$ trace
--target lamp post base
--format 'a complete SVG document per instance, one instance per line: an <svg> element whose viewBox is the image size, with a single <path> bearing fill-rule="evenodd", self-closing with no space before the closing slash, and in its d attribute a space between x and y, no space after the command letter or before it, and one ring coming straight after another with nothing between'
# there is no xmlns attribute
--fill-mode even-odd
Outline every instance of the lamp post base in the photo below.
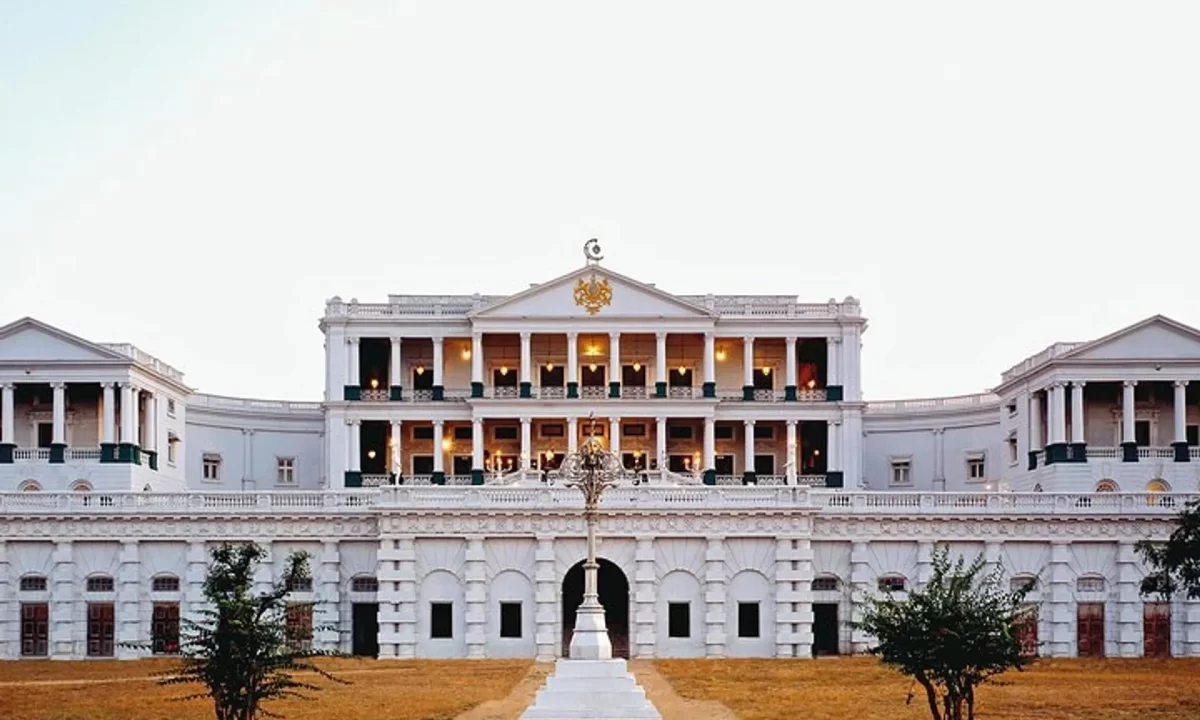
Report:
<svg viewBox="0 0 1200 720"><path fill-rule="evenodd" d="M612 658L612 644L607 632L604 607L597 602L592 604L585 601L577 610L574 631L569 647L570 658L581 660L607 660Z"/></svg>
<svg viewBox="0 0 1200 720"><path fill-rule="evenodd" d="M661 715L629 671L625 659L597 661L560 659L546 684L537 694L533 703L521 716L521 720L661 720Z"/></svg>

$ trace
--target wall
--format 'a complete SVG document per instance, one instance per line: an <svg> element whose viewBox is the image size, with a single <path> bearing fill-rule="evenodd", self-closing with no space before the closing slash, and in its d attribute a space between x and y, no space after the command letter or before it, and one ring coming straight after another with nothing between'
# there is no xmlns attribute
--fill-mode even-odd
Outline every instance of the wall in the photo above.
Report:
<svg viewBox="0 0 1200 720"><path fill-rule="evenodd" d="M295 484L291 489L310 490L326 487L324 423L320 409L285 413L249 412L234 408L223 408L193 404L187 418L186 434L187 440L186 475L189 488L209 490L276 489L278 474L278 457L295 458ZM203 460L206 454L219 455L221 460L220 475L217 481L206 481L203 477Z"/></svg>

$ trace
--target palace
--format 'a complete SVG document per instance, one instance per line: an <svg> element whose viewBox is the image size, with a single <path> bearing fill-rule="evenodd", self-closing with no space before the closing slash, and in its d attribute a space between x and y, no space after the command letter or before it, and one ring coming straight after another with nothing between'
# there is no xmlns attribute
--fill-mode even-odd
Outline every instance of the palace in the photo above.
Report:
<svg viewBox="0 0 1200 720"><path fill-rule="evenodd" d="M1200 656L1200 601L1141 598L1138 540L1166 537L1175 511L1200 487L1200 332L1159 315L1091 342L1058 343L1004 371L992 393L932 399L866 403L860 388L860 355L866 320L855 298L803 304L790 295L678 296L609 269L593 255L583 267L510 296L389 296L385 303L329 300L319 326L325 337L325 395L318 402L286 402L196 394L179 370L131 345L94 343L27 317L0 330L0 658L139 657L126 643L143 643L157 655L176 652L180 620L200 607L208 547L222 541L255 541L270 551L259 578L264 588L281 575L285 556L300 549L311 554L312 580L292 588L297 605L287 618L295 642L379 657L539 657L563 656L581 596L585 534L580 493L558 482L557 469L585 436L596 436L628 469L628 478L602 499L600 592L616 653L628 657L802 657L863 651L870 641L852 626L867 595L907 591L927 580L935 544L1002 567L1013 585L1029 585L1037 611L1025 631L1030 651L1052 656Z"/></svg>

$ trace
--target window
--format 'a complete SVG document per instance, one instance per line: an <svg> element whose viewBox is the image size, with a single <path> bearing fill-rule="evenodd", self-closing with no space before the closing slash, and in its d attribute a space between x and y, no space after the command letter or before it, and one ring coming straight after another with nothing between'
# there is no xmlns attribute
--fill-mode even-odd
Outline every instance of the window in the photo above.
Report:
<svg viewBox="0 0 1200 720"><path fill-rule="evenodd" d="M175 399L168 398L167 403L167 408L166 412L169 417L175 417L176 413Z"/></svg>
<svg viewBox="0 0 1200 720"><path fill-rule="evenodd" d="M907 485L911 484L911 460L905 459L901 460L893 460L891 463L891 481L893 485Z"/></svg>
<svg viewBox="0 0 1200 720"><path fill-rule="evenodd" d="M1101 577L1091 576L1077 578L1076 588L1079 593L1101 593L1105 591L1105 579Z"/></svg>
<svg viewBox="0 0 1200 720"><path fill-rule="evenodd" d="M1110 479L1105 479L1096 484L1095 492L1100 493L1105 493L1118 492L1119 489L1115 482Z"/></svg>
<svg viewBox="0 0 1200 720"><path fill-rule="evenodd" d="M522 638L521 616L522 604L519 602L500 602L500 638Z"/></svg>
<svg viewBox="0 0 1200 720"><path fill-rule="evenodd" d="M22 482L18 489L19 492L40 492L41 488L40 484L34 480L27 480Z"/></svg>
<svg viewBox="0 0 1200 720"><path fill-rule="evenodd" d="M1016 432L1013 432L1008 435L1007 441L1008 455L1010 464L1015 464L1019 462L1019 451L1018 440Z"/></svg>
<svg viewBox="0 0 1200 720"><path fill-rule="evenodd" d="M414 425L411 430L411 438L414 440L433 440L434 430L432 425Z"/></svg>
<svg viewBox="0 0 1200 720"><path fill-rule="evenodd" d="M1166 482L1160 479L1156 479L1149 482L1146 487L1146 492L1151 493L1162 493L1169 492L1170 489Z"/></svg>
<svg viewBox="0 0 1200 720"><path fill-rule="evenodd" d="M152 578L152 592L179 592L180 588L179 577L171 575L162 575Z"/></svg>
<svg viewBox="0 0 1200 720"><path fill-rule="evenodd" d="M221 458L219 455L205 454L202 461L202 478L206 481L220 481L220 476Z"/></svg>
<svg viewBox="0 0 1200 720"><path fill-rule="evenodd" d="M693 438L693 427L689 425L668 425L668 435L669 439L680 440L688 440Z"/></svg>
<svg viewBox="0 0 1200 720"><path fill-rule="evenodd" d="M454 440L469 440L473 439L473 425L463 425L461 426L455 426L452 432Z"/></svg>
<svg viewBox="0 0 1200 720"><path fill-rule="evenodd" d="M294 652L303 652L312 650L313 626L313 605L304 603L288 604L286 615L286 628L285 635L288 646Z"/></svg>
<svg viewBox="0 0 1200 720"><path fill-rule="evenodd" d="M984 453L973 453L968 455L967 460L968 479L971 481L982 481L986 480L986 465Z"/></svg>
<svg viewBox="0 0 1200 720"><path fill-rule="evenodd" d="M493 438L498 441L507 440L517 440L519 437L519 428L514 425L498 425L493 428Z"/></svg>
<svg viewBox="0 0 1200 720"><path fill-rule="evenodd" d="M902 592L906 592L906 579L902 576L893 575L879 578L878 583L878 590L885 593Z"/></svg>
<svg viewBox="0 0 1200 720"><path fill-rule="evenodd" d="M45 592L47 589L47 577L38 575L27 575L20 578L20 582L19 587L21 592Z"/></svg>
<svg viewBox="0 0 1200 720"><path fill-rule="evenodd" d="M582 436L587 437L605 437L605 423L598 423L594 424L588 423L581 425Z"/></svg>
<svg viewBox="0 0 1200 720"><path fill-rule="evenodd" d="M672 602L668 604L668 636L671 638L690 638L690 603L682 602Z"/></svg>
<svg viewBox="0 0 1200 720"><path fill-rule="evenodd" d="M48 655L48 603L22 603L20 607L21 617L21 657L44 657Z"/></svg>
<svg viewBox="0 0 1200 720"><path fill-rule="evenodd" d="M755 424L753 432L755 440L769 440L774 439L774 426L759 424Z"/></svg>
<svg viewBox="0 0 1200 720"><path fill-rule="evenodd" d="M295 459L288 457L282 457L277 459L277 484L295 484Z"/></svg>
<svg viewBox="0 0 1200 720"><path fill-rule="evenodd" d="M732 440L735 436L734 427L732 424L722 423L716 423L714 427L714 439L721 440Z"/></svg>
<svg viewBox="0 0 1200 720"><path fill-rule="evenodd" d="M1022 591L1031 592L1036 589L1036 578L1032 576L1017 576L1010 579L1010 589L1013 593Z"/></svg>
<svg viewBox="0 0 1200 720"><path fill-rule="evenodd" d="M565 436L565 429L563 423L548 423L540 425L539 429L540 437L545 438L560 438Z"/></svg>
<svg viewBox="0 0 1200 720"><path fill-rule="evenodd" d="M114 579L110 576L93 576L86 579L86 591L93 593L105 593L114 592Z"/></svg>
<svg viewBox="0 0 1200 720"><path fill-rule="evenodd" d="M115 642L115 611L113 603L87 603L86 653L87 657L112 657L114 653Z"/></svg>
<svg viewBox="0 0 1200 720"><path fill-rule="evenodd" d="M755 602L738 602L738 638L756 638L760 637L759 618L759 603Z"/></svg>
<svg viewBox="0 0 1200 720"><path fill-rule="evenodd" d="M177 462L178 446L180 440L178 436L168 433L167 455L168 463L174 466Z"/></svg>
<svg viewBox="0 0 1200 720"><path fill-rule="evenodd" d="M152 613L152 624L151 633L153 654L175 654L179 652L180 620L179 603L154 603Z"/></svg>
<svg viewBox="0 0 1200 720"><path fill-rule="evenodd" d="M1006 407L1009 417L1013 417L1017 415L1018 411L1017 407L1017 403L1015 402L1007 403Z"/></svg>
<svg viewBox="0 0 1200 720"><path fill-rule="evenodd" d="M351 591L362 593L374 593L378 592L378 583L377 578L369 576L360 576L352 579L351 584Z"/></svg>
<svg viewBox="0 0 1200 720"><path fill-rule="evenodd" d="M817 592L834 592L839 590L839 580L835 577L816 577L812 583L812 591Z"/></svg>
<svg viewBox="0 0 1200 720"><path fill-rule="evenodd" d="M430 605L430 635L431 639L451 639L453 636L452 603L446 602L432 602Z"/></svg>
<svg viewBox="0 0 1200 720"><path fill-rule="evenodd" d="M285 585L288 592L312 592L313 584L311 577L288 577L285 581Z"/></svg>
<svg viewBox="0 0 1200 720"><path fill-rule="evenodd" d="M631 423L622 426L622 435L625 437L646 437L646 425L643 423Z"/></svg>

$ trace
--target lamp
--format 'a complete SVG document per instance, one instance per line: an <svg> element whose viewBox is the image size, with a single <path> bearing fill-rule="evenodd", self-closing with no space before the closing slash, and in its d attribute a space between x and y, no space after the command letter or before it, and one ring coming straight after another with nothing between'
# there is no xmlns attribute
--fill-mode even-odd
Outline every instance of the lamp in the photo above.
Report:
<svg viewBox="0 0 1200 720"><path fill-rule="evenodd" d="M500 367L500 374L505 377L508 373L508 368L505 364Z"/></svg>
<svg viewBox="0 0 1200 720"><path fill-rule="evenodd" d="M807 387L812 390L815 386L815 379L810 379L807 383Z"/></svg>
<svg viewBox="0 0 1200 720"><path fill-rule="evenodd" d="M463 359L470 359L472 355L472 351L469 345L464 347L461 353Z"/></svg>
<svg viewBox="0 0 1200 720"><path fill-rule="evenodd" d="M726 358L726 353L724 349L720 348L715 351L715 356L716 360L720 361L724 361Z"/></svg>
<svg viewBox="0 0 1200 720"><path fill-rule="evenodd" d="M591 363L589 366L590 371L594 372L598 369L596 368L598 367L596 363Z"/></svg>
<svg viewBox="0 0 1200 720"><path fill-rule="evenodd" d="M373 389L377 389L379 385L379 383L378 379L373 377L370 381L370 387Z"/></svg>
<svg viewBox="0 0 1200 720"><path fill-rule="evenodd" d="M640 372L641 368L641 364L639 362L635 362L632 366L633 371L636 372Z"/></svg>
<svg viewBox="0 0 1200 720"><path fill-rule="evenodd" d="M376 456L376 451L372 449L367 452L367 456L368 458L373 460Z"/></svg>
<svg viewBox="0 0 1200 720"><path fill-rule="evenodd" d="M424 365L419 365L416 367L416 371L417 375L423 375L425 370L423 366Z"/></svg>
<svg viewBox="0 0 1200 720"><path fill-rule="evenodd" d="M442 441L442 447L444 451L450 451L452 447L452 442L451 438L445 437Z"/></svg>
<svg viewBox="0 0 1200 720"><path fill-rule="evenodd" d="M554 369L554 364L550 362L549 361L546 365L546 370L551 373Z"/></svg>
<svg viewBox="0 0 1200 720"><path fill-rule="evenodd" d="M678 371L679 375L683 375L686 374L686 368L682 365L678 367Z"/></svg>
<svg viewBox="0 0 1200 720"><path fill-rule="evenodd" d="M769 376L771 371L771 367L763 367L761 371L764 376Z"/></svg>

